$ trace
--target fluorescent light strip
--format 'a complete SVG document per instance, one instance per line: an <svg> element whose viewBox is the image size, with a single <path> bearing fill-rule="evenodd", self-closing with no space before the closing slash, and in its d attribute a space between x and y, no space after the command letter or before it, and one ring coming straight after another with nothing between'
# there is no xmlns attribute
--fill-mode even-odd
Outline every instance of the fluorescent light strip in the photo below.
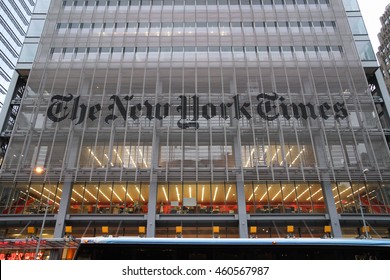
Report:
<svg viewBox="0 0 390 280"><path fill-rule="evenodd" d="M124 202L122 200L116 193L112 188L111 186L110 189L117 198L122 202Z"/></svg>
<svg viewBox="0 0 390 280"><path fill-rule="evenodd" d="M89 190L85 188L85 191L90 195L96 200L97 200L97 197L92 194Z"/></svg>
<svg viewBox="0 0 390 280"><path fill-rule="evenodd" d="M142 201L146 201L145 200L138 187L136 187L137 192L140 194Z"/></svg>
<svg viewBox="0 0 390 280"><path fill-rule="evenodd" d="M285 197L284 197L283 201L284 201L296 190L294 189Z"/></svg>
<svg viewBox="0 0 390 280"><path fill-rule="evenodd" d="M296 200L297 200L303 195L310 190L309 189L308 187L304 192L299 195Z"/></svg>
<svg viewBox="0 0 390 280"><path fill-rule="evenodd" d="M280 148L278 148L271 160L272 163L273 161L277 155L277 154L280 150Z"/></svg>
<svg viewBox="0 0 390 280"><path fill-rule="evenodd" d="M305 150L304 147L303 149L296 157L291 164L292 166L296 161L301 155Z"/></svg>
<svg viewBox="0 0 390 280"><path fill-rule="evenodd" d="M246 163L245 167L248 167L250 162L250 160L252 157L254 153L255 149L256 148L252 148L252 150L249 157L248 158L247 162Z"/></svg>
<svg viewBox="0 0 390 280"><path fill-rule="evenodd" d="M280 163L281 166L283 163L286 159L292 150L294 148L290 148L284 159L284 161L283 159Z"/></svg>
<svg viewBox="0 0 390 280"><path fill-rule="evenodd" d="M54 201L54 200L49 197L38 191L33 188L29 188L34 191L38 194L41 195L48 200L54 203L55 204L59 205L60 204ZM77 201L73 199L73 198L71 199L75 201ZM35 200L37 200L36 198Z"/></svg>
<svg viewBox="0 0 390 280"><path fill-rule="evenodd" d="M213 203L215 201L218 190L218 186L216 186L215 192L213 198Z"/></svg>
<svg viewBox="0 0 390 280"><path fill-rule="evenodd" d="M108 157L106 155L105 153L105 155L106 157L111 166L113 166L115 165L111 162L113 161L110 161Z"/></svg>
<svg viewBox="0 0 390 280"><path fill-rule="evenodd" d="M99 164L102 168L103 166L100 160L98 159L90 148L88 148L88 149L91 154Z"/></svg>
<svg viewBox="0 0 390 280"><path fill-rule="evenodd" d="M204 201L204 197L205 187L203 184L202 189L202 194L201 201L203 202Z"/></svg>
<svg viewBox="0 0 390 280"><path fill-rule="evenodd" d="M166 201L168 202L168 198L164 185L162 188Z"/></svg>
<svg viewBox="0 0 390 280"><path fill-rule="evenodd" d="M350 190L350 186L349 188L347 188L341 192L340 191L340 195L349 190ZM334 197L334 200L337 196L337 193Z"/></svg>
<svg viewBox="0 0 390 280"><path fill-rule="evenodd" d="M364 186L359 189L353 192L353 194L359 193L363 188L364 190ZM351 194L350 194L346 197L350 197L353 195Z"/></svg>
<svg viewBox="0 0 390 280"><path fill-rule="evenodd" d="M256 187L254 191L251 195L248 200L249 202L253 197L255 192L257 191L258 187Z"/></svg>
<svg viewBox="0 0 390 280"><path fill-rule="evenodd" d="M232 187L230 185L227 193L227 194L225 198L225 200L227 200L230 193Z"/></svg>
<svg viewBox="0 0 390 280"><path fill-rule="evenodd" d="M180 196L179 191L177 185L176 188L177 200L180 201Z"/></svg>
<svg viewBox="0 0 390 280"><path fill-rule="evenodd" d="M149 167L148 166L146 162L142 152L140 148L138 148L138 149L140 153L145 166L145 167Z"/></svg>
<svg viewBox="0 0 390 280"><path fill-rule="evenodd" d="M282 191L282 189L283 191L285 187L282 187L281 191L280 189L279 191L272 199L273 202L274 200Z"/></svg>
<svg viewBox="0 0 390 280"><path fill-rule="evenodd" d="M134 161L132 155L131 157L129 149L126 149L127 152L130 157L130 159L134 167L136 167L136 165Z"/></svg>
<svg viewBox="0 0 390 280"><path fill-rule="evenodd" d="M55 197L55 193L54 193L45 187L44 186L44 190L45 190L51 194L54 196L52 197Z"/></svg>
<svg viewBox="0 0 390 280"><path fill-rule="evenodd" d="M116 149L113 149L113 150L118 158L121 164L122 166L123 164L123 162L121 158L117 152Z"/></svg>
<svg viewBox="0 0 390 280"><path fill-rule="evenodd" d="M73 189L72 191L76 193L80 198L87 202L88 202L88 200L84 198L83 197L82 195L75 190Z"/></svg>
<svg viewBox="0 0 390 280"><path fill-rule="evenodd" d="M125 188L122 186L123 191L125 192L127 197L129 197L131 201L134 201L132 197L127 193Z"/></svg>
<svg viewBox="0 0 390 280"><path fill-rule="evenodd" d="M313 197L322 190L320 189L318 190L313 194L312 195L311 197ZM310 200L310 197L306 199L306 201Z"/></svg>
<svg viewBox="0 0 390 280"><path fill-rule="evenodd" d="M263 200L262 199L266 196L267 192L267 190L260 199L259 202ZM272 185L268 190L269 191L272 189Z"/></svg>
<svg viewBox="0 0 390 280"><path fill-rule="evenodd" d="M107 200L111 200L100 190L101 189L97 187L95 188L99 190L99 194L100 192Z"/></svg>
<svg viewBox="0 0 390 280"><path fill-rule="evenodd" d="M192 189L190 185L189 188L189 197L192 198Z"/></svg>

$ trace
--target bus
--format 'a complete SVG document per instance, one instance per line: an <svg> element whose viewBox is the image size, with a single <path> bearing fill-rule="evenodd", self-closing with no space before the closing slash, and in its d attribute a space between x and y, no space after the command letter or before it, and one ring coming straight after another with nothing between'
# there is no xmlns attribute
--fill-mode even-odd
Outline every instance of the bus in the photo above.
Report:
<svg viewBox="0 0 390 280"><path fill-rule="evenodd" d="M251 239L205 238L148 238L126 237L95 237L93 238L82 238L74 257L75 260L194 260L308 260L367 260L371 259L378 260L390 260L390 239L344 239L294 238L255 238Z"/></svg>

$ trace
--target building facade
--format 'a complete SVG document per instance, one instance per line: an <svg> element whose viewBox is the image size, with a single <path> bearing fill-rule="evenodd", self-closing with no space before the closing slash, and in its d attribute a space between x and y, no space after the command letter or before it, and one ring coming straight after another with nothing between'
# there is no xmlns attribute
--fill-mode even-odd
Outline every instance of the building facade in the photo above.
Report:
<svg viewBox="0 0 390 280"><path fill-rule="evenodd" d="M36 52L50 2L46 0L41 0L27 1L21 0L19 1L1 1L1 40L0 44L1 60L1 93L0 100L1 104L0 113L0 165L2 164L16 118L20 108L20 104L24 91L26 83Z"/></svg>
<svg viewBox="0 0 390 280"><path fill-rule="evenodd" d="M390 146L390 97L383 74L377 63L375 54L370 42L367 30L364 23L363 18L358 5L357 0L344 0L343 2L347 15L348 20L358 53L362 63L373 99L375 104L379 119L383 129L384 130L388 145Z"/></svg>
<svg viewBox="0 0 390 280"><path fill-rule="evenodd" d="M1 38L0 43L0 96L1 108L5 97L12 82L15 70L16 64L20 54L30 21L32 12L36 1L30 0L31 1L23 0L17 1L2 0L0 3L1 10L0 19L1 20L0 29Z"/></svg>
<svg viewBox="0 0 390 280"><path fill-rule="evenodd" d="M390 29L389 25L390 21L390 6L388 5L383 15L380 19L381 23L382 26L379 35L378 33L378 37L380 44L380 46L377 55L378 60L380 64L385 83L388 90L390 89L390 68L389 64L390 58L390 37L389 35Z"/></svg>
<svg viewBox="0 0 390 280"><path fill-rule="evenodd" d="M75 237L102 235L101 226L108 226L110 235L138 235L139 226L145 227L147 237L171 237L176 235L175 226L182 226L184 237L212 237L214 227L219 227L219 237L248 238L251 227L257 227L256 237L285 237L287 225L294 225L296 237L321 237L325 225L330 225L335 238L358 236L363 214L373 236L388 237L390 225L390 156L382 126L348 20L344 5L355 1L327 0L196 0L137 1L53 1L50 6L35 60L30 73L19 112L1 170L0 202L2 235L7 238L27 236L26 227L39 227L45 216L45 237L64 237L66 226L72 226ZM35 173L37 167L44 167L44 173Z"/></svg>

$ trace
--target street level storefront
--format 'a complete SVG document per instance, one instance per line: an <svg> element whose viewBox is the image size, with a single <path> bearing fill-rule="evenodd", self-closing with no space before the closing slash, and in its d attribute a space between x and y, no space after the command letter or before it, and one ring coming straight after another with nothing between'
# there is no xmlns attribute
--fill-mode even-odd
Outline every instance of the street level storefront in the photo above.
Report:
<svg viewBox="0 0 390 280"><path fill-rule="evenodd" d="M156 214L162 215L167 214L237 214L237 185L233 182L185 182L171 182L167 183L158 183L157 194ZM127 182L77 182L73 184L71 198L67 213L72 214L107 214L111 215L126 214L148 214L149 192L149 184L141 182L137 183ZM245 182L244 187L246 206L246 213L251 214L268 214L272 213L297 214L326 213L323 192L320 183L316 182L266 182ZM45 210L46 201L49 201L48 213L54 214L58 213L62 192L62 183L48 183L44 184L36 183L4 183L0 190L0 210L2 214L16 214L20 215L43 214ZM390 214L389 192L390 182L359 182L336 182L331 185L338 213L359 213L358 196L360 197L365 213L380 214Z"/></svg>
<svg viewBox="0 0 390 280"><path fill-rule="evenodd" d="M4 239L0 241L0 260L41 260L50 259L50 252L55 251L61 252L62 256L61 259L72 259L75 252L81 240L75 239L70 240L68 239L64 239L46 238L39 241L38 240L30 238L26 239ZM36 248L39 242L40 250L36 254Z"/></svg>

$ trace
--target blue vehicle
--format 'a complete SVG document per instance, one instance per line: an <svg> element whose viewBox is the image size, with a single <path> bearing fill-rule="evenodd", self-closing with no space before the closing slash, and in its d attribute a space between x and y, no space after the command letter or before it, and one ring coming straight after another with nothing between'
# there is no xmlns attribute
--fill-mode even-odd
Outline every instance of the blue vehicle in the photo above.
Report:
<svg viewBox="0 0 390 280"><path fill-rule="evenodd" d="M211 239L199 238L148 238L126 237L95 237L93 238L82 238L74 259L79 260L141 260L145 259L184 260L194 259L199 260L226 260L230 259L249 260L261 259L291 260L340 260L371 259L386 260L390 259L390 239L333 239L303 238L270 238L248 239L225 239L215 238Z"/></svg>

